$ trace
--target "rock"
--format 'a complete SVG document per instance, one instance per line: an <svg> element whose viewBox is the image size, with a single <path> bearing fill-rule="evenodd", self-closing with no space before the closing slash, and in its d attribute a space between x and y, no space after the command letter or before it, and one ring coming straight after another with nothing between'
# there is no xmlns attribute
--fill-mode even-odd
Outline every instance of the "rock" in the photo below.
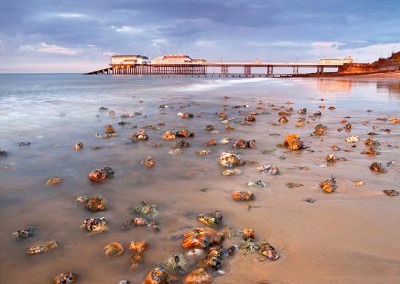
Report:
<svg viewBox="0 0 400 284"><path fill-rule="evenodd" d="M220 165L224 166L225 167L231 167L244 165L245 163L240 155L230 152L222 152L219 161Z"/></svg>
<svg viewBox="0 0 400 284"><path fill-rule="evenodd" d="M215 227L216 226L222 221L223 217L219 210L214 211L214 212L206 214L199 214L197 217L198 220L203 223L209 226Z"/></svg>
<svg viewBox="0 0 400 284"><path fill-rule="evenodd" d="M28 228L26 229L22 229L17 231L13 233L15 240L19 240L27 238L32 236L33 234L33 228Z"/></svg>
<svg viewBox="0 0 400 284"><path fill-rule="evenodd" d="M147 249L149 245L146 241L142 240L141 241L135 242L130 242L129 249L130 250L136 251L136 252L140 253L146 250Z"/></svg>
<svg viewBox="0 0 400 284"><path fill-rule="evenodd" d="M54 278L54 284L64 284L71 283L75 282L78 278L78 275L72 271L68 271L64 273L62 273L58 275Z"/></svg>
<svg viewBox="0 0 400 284"><path fill-rule="evenodd" d="M234 191L232 195L234 200L239 201L247 201L254 200L255 198L255 196L253 192L249 191Z"/></svg>
<svg viewBox="0 0 400 284"><path fill-rule="evenodd" d="M170 131L165 132L161 137L164 140L172 140L176 138L174 137L176 137L174 133Z"/></svg>
<svg viewBox="0 0 400 284"><path fill-rule="evenodd" d="M294 151L299 150L303 148L303 144L298 134L287 134L285 138L284 146L290 150Z"/></svg>
<svg viewBox="0 0 400 284"><path fill-rule="evenodd" d="M152 270L148 275L144 282L141 284L164 284L168 283L168 274L166 270L162 267L160 266L158 266Z"/></svg>
<svg viewBox="0 0 400 284"><path fill-rule="evenodd" d="M326 180L320 183L320 186L323 191L327 193L331 193L336 191L337 187L335 178L331 177L331 178L332 179Z"/></svg>
<svg viewBox="0 0 400 284"><path fill-rule="evenodd" d="M273 261L278 259L280 256L278 252L276 251L274 247L267 242L263 242L265 243L260 244L258 248L258 252L262 255L267 257L268 259Z"/></svg>
<svg viewBox="0 0 400 284"><path fill-rule="evenodd" d="M253 240L255 237L255 231L251 228L245 227L242 231L242 239L246 241L247 240Z"/></svg>
<svg viewBox="0 0 400 284"><path fill-rule="evenodd" d="M115 256L119 256L123 254L124 253L124 249L121 243L117 242L111 242L104 247L104 251L105 255L112 257Z"/></svg>
<svg viewBox="0 0 400 284"><path fill-rule="evenodd" d="M84 145L82 142L79 142L75 144L73 148L75 150L79 150L83 149Z"/></svg>
<svg viewBox="0 0 400 284"><path fill-rule="evenodd" d="M175 133L176 137L184 137L182 138L194 137L194 132L186 129L184 128L183 128Z"/></svg>
<svg viewBox="0 0 400 284"><path fill-rule="evenodd" d="M104 217L100 217L100 218L86 218L82 226L84 228L88 231L95 232L100 232L105 231L109 229L108 224L105 218Z"/></svg>
<svg viewBox="0 0 400 284"><path fill-rule="evenodd" d="M381 163L377 162L373 162L370 166L370 170L375 172L382 173L386 173L387 171L387 170Z"/></svg>
<svg viewBox="0 0 400 284"><path fill-rule="evenodd" d="M321 124L317 124L319 125L315 126L314 132L311 134L314 136L321 136L326 135L327 129L328 129L325 125Z"/></svg>
<svg viewBox="0 0 400 284"><path fill-rule="evenodd" d="M204 268L199 268L195 270L194 270L187 275L184 279L184 284L201 284L212 283L213 279L212 274L204 270Z"/></svg>
<svg viewBox="0 0 400 284"><path fill-rule="evenodd" d="M136 141L144 141L149 139L149 136L146 134L144 129L140 129L139 131L131 136L131 140Z"/></svg>
<svg viewBox="0 0 400 284"><path fill-rule="evenodd" d="M49 178L46 183L46 185L53 185L60 184L62 183L62 179L59 177L51 177L53 178Z"/></svg>
<svg viewBox="0 0 400 284"><path fill-rule="evenodd" d="M394 190L383 190L383 193L389 196L399 196L400 193L398 191Z"/></svg>
<svg viewBox="0 0 400 284"><path fill-rule="evenodd" d="M104 210L107 208L107 201L103 198L95 196L89 199L86 205L86 208L90 211L94 212Z"/></svg>
<svg viewBox="0 0 400 284"><path fill-rule="evenodd" d="M360 141L360 140L358 136L349 136L351 137L347 137L346 140L345 138L346 142L351 143L355 143Z"/></svg>
<svg viewBox="0 0 400 284"><path fill-rule="evenodd" d="M36 244L28 248L26 251L29 254L36 254L43 253L56 248L58 245L56 241L47 241L49 242L44 242Z"/></svg>
<svg viewBox="0 0 400 284"><path fill-rule="evenodd" d="M182 242L182 246L185 248L196 247L200 247L205 248L222 242L224 238L224 234L213 229L208 227L204 228L197 228L185 234L184 238Z"/></svg>

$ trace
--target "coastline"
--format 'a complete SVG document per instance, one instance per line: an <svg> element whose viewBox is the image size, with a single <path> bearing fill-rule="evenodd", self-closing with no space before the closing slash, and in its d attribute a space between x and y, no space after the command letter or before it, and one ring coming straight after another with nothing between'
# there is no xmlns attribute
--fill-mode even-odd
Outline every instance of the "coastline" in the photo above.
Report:
<svg viewBox="0 0 400 284"><path fill-rule="evenodd" d="M400 80L400 71L398 70L396 71L379 72L369 73L337 73L315 74L303 74L290 77L291 78L326 78L339 79L364 80L369 80L373 81L380 80Z"/></svg>

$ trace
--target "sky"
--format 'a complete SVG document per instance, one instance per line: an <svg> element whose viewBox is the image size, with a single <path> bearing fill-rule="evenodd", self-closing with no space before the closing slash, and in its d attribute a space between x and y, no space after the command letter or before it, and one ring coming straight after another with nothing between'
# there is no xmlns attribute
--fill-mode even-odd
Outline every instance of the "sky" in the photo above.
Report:
<svg viewBox="0 0 400 284"><path fill-rule="evenodd" d="M112 55L140 54L148 56L150 60L160 55L175 54L186 54L193 58L203 58L208 61L248 61L261 60L267 62L316 62L323 58L343 58L351 55L356 62L370 63L381 57L389 57L393 51L400 51L400 2L395 0L212 0L5 0L0 2L0 73L56 73L73 72L82 73L105 68L110 64Z"/></svg>

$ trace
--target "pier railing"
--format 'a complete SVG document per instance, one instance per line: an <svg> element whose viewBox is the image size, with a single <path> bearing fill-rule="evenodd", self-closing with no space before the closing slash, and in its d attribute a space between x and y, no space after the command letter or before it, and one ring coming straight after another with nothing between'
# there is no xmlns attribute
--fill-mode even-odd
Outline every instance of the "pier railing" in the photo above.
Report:
<svg viewBox="0 0 400 284"><path fill-rule="evenodd" d="M278 75L295 75L299 74L300 69L315 69L315 73L323 73L326 68L337 69L344 64L341 63L333 64L294 62L257 62L217 62L173 63L155 63L133 64L125 64L111 65L111 67L106 68L86 73L84 75L93 75L97 74L110 75L208 75L206 74L227 75L240 74L245 76L260 75L274 77L274 69L281 68L288 68L293 72L288 72Z"/></svg>

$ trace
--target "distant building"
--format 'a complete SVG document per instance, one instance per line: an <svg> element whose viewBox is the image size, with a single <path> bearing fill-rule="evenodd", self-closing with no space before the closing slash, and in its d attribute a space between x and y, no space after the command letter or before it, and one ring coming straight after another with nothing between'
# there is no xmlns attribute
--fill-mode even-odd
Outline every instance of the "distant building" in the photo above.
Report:
<svg viewBox="0 0 400 284"><path fill-rule="evenodd" d="M151 64L186 64L191 63L195 64L197 63L206 62L206 60L202 59L193 59L191 58L187 55L167 55L163 56L159 56L151 60Z"/></svg>
<svg viewBox="0 0 400 284"><path fill-rule="evenodd" d="M319 64L337 64L352 63L353 61L352 57L350 56L347 57L343 59L330 59L326 58L320 59Z"/></svg>
<svg viewBox="0 0 400 284"><path fill-rule="evenodd" d="M148 58L147 56L137 55L114 55L116 56L112 56L112 60L111 65L128 65L143 64L147 64Z"/></svg>

